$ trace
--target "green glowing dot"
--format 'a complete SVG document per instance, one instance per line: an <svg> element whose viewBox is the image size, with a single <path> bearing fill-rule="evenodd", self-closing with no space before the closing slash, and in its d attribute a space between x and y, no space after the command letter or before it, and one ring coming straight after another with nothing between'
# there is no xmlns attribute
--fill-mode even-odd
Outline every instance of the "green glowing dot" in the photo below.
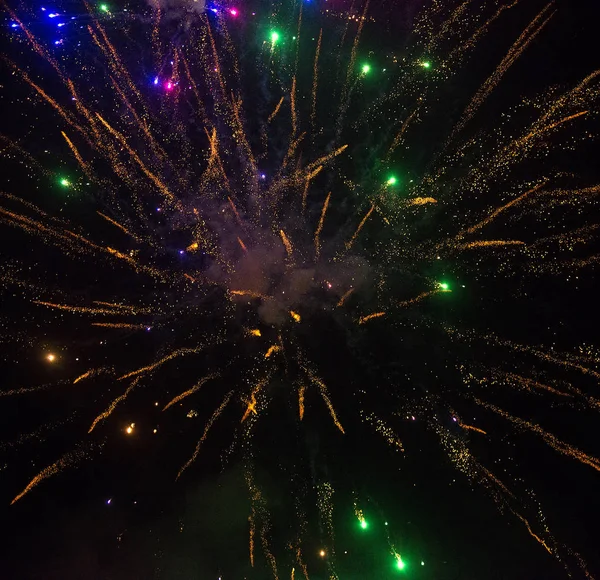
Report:
<svg viewBox="0 0 600 580"><path fill-rule="evenodd" d="M388 522L387 521L383 523L385 524L383 525L388 526Z"/></svg>
<svg viewBox="0 0 600 580"><path fill-rule="evenodd" d="M387 185L395 185L397 182L397 178L394 176L390 176L387 181Z"/></svg>
<svg viewBox="0 0 600 580"><path fill-rule="evenodd" d="M60 185L64 187L69 187L70 185L70 184L69 180L65 178L61 178L59 181Z"/></svg>
<svg viewBox="0 0 600 580"><path fill-rule="evenodd" d="M293 36L292 39L295 40L296 40L296 36Z"/></svg>
<svg viewBox="0 0 600 580"><path fill-rule="evenodd" d="M270 36L271 40L271 41L274 45L279 40L280 36L278 32L276 31L272 31Z"/></svg>
<svg viewBox="0 0 600 580"><path fill-rule="evenodd" d="M444 282L441 282L438 284L440 289L444 291L448 291L450 287L448 283Z"/></svg>
<svg viewBox="0 0 600 580"><path fill-rule="evenodd" d="M428 69L431 67L431 63L428 61L423 61L421 64L423 68Z"/></svg>
<svg viewBox="0 0 600 580"><path fill-rule="evenodd" d="M400 556L398 554L397 559L397 566L399 570L404 570L405 566L405 564Z"/></svg>
<svg viewBox="0 0 600 580"><path fill-rule="evenodd" d="M107 4L100 4L100 6L99 7L102 12L108 12L109 10L109 8Z"/></svg>
<svg viewBox="0 0 600 580"><path fill-rule="evenodd" d="M365 74L365 75L369 73L371 68L369 64L364 64L362 67L362 73Z"/></svg>
<svg viewBox="0 0 600 580"><path fill-rule="evenodd" d="M421 561L421 566L424 566L425 565L424 561Z"/></svg>
<svg viewBox="0 0 600 580"><path fill-rule="evenodd" d="M363 518L360 523L361 528L364 530L368 528L368 523Z"/></svg>

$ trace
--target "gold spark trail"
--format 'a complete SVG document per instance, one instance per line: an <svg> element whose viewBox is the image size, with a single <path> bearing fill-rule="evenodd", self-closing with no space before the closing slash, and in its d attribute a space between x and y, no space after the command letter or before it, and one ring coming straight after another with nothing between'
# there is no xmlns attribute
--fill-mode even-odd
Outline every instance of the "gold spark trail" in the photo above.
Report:
<svg viewBox="0 0 600 580"><path fill-rule="evenodd" d="M112 371L111 367L102 367L95 369L91 369L79 376L73 380L73 384L76 384L81 381L86 379L91 378L103 373Z"/></svg>
<svg viewBox="0 0 600 580"><path fill-rule="evenodd" d="M460 427L466 430L471 430L482 434L487 435L487 432L479 428L466 424L459 420L458 419L457 423Z"/></svg>
<svg viewBox="0 0 600 580"><path fill-rule="evenodd" d="M99 211L96 212L96 213L113 225L118 228L126 234L135 239L138 240L137 236L133 234L126 228L117 222L106 215Z"/></svg>
<svg viewBox="0 0 600 580"><path fill-rule="evenodd" d="M525 242L518 240L482 240L456 245L455 248L457 250L465 250L485 247L489 248L494 247L519 246L525 245Z"/></svg>
<svg viewBox="0 0 600 580"><path fill-rule="evenodd" d="M122 315L123 313L113 309L99 308L77 306L34 300L33 303L52 308L62 310L66 310L75 313L107 315ZM143 312L137 312L131 311L130 314L140 314Z"/></svg>
<svg viewBox="0 0 600 580"><path fill-rule="evenodd" d="M544 540L541 537L534 533L528 520L521 515L517 512L512 509L511 508L511 512L522 521L525 525L530 535L537 541L552 555L554 555L554 553Z"/></svg>
<svg viewBox="0 0 600 580"><path fill-rule="evenodd" d="M99 422L103 421L110 416L115 409L118 405L120 403L125 400L128 396L139 383L142 377L138 375L131 383L123 393L123 394L113 400L107 409L96 417L89 428L88 433L92 432Z"/></svg>
<svg viewBox="0 0 600 580"><path fill-rule="evenodd" d="M331 196L331 192L329 192L324 202L322 209L320 218L315 234L314 238L315 252L316 259L318 259L320 254L320 241L319 237L323 227L325 217Z"/></svg>
<svg viewBox="0 0 600 580"><path fill-rule="evenodd" d="M237 240L238 242L244 252L247 253L248 251L246 246L240 237L238 235Z"/></svg>
<svg viewBox="0 0 600 580"><path fill-rule="evenodd" d="M440 287L437 289L423 292L414 298L398 302L398 307L406 307L419 302L428 297L439 293L443 291Z"/></svg>
<svg viewBox="0 0 600 580"><path fill-rule="evenodd" d="M472 399L478 404L489 410L499 415L516 425L540 436L548 445L556 451L572 458L595 469L596 471L600 471L600 459L594 457L585 453L571 445L562 441L536 424L514 416L499 408L489 403L487 403L477 398Z"/></svg>
<svg viewBox="0 0 600 580"><path fill-rule="evenodd" d="M306 366L304 369L307 374L312 382L318 386L321 395L329 411L333 421L336 427L344 434L345 432L338 418L334 408L331 402L327 388L323 381L318 377L311 372Z"/></svg>
<svg viewBox="0 0 600 580"><path fill-rule="evenodd" d="M57 474L67 468L71 467L80 462L87 457L85 450L81 448L67 453L54 463L40 471L18 495L11 501L11 506L44 480Z"/></svg>
<svg viewBox="0 0 600 580"><path fill-rule="evenodd" d="M315 132L316 109L317 97L318 75L318 63L320 54L322 38L322 27L319 33L315 55L313 70L312 96L311 107L310 120L313 136Z"/></svg>
<svg viewBox="0 0 600 580"><path fill-rule="evenodd" d="M164 411L185 398L193 394L199 390L205 383L220 376L219 374L212 374L202 378L198 383L191 388L173 398L162 410Z"/></svg>
<svg viewBox="0 0 600 580"><path fill-rule="evenodd" d="M415 109L408 117L404 122L401 127L399 131L394 138L386 155L386 160L388 160L397 147L400 145L403 140L404 133L405 133L408 127L417 114L419 109Z"/></svg>
<svg viewBox="0 0 600 580"><path fill-rule="evenodd" d="M465 126L473 117L482 104L497 86L504 75L530 44L543 29L555 13L554 12L542 22L540 22L546 13L554 3L554 0L544 7L541 11L524 30L509 50L507 54L492 74L483 84L477 92L463 114L453 131L448 141L451 141Z"/></svg>
<svg viewBox="0 0 600 580"><path fill-rule="evenodd" d="M298 388L298 398L299 412L299 416L300 420L303 420L305 409L304 403L306 387L304 385L300 385Z"/></svg>
<svg viewBox="0 0 600 580"><path fill-rule="evenodd" d="M115 329L134 330L143 330L147 328L147 325L141 324L117 323L91 323L91 326L111 328Z"/></svg>
<svg viewBox="0 0 600 580"><path fill-rule="evenodd" d="M279 232L283 243L287 253L288 258L291 258L293 249L291 244L287 236L282 228Z"/></svg>
<svg viewBox="0 0 600 580"><path fill-rule="evenodd" d="M230 290L229 293L233 295L245 296L249 296L253 298L259 298L265 300L269 300L272 298L270 297L260 293L247 290Z"/></svg>
<svg viewBox="0 0 600 580"><path fill-rule="evenodd" d="M292 85L290 95L291 118L292 126L292 137L296 135L297 129L297 121L296 98L296 77L294 76L292 80Z"/></svg>
<svg viewBox="0 0 600 580"><path fill-rule="evenodd" d="M284 100L284 97L281 97L275 108L271 114L269 115L268 120L267 122L270 123L277 114L279 111Z"/></svg>
<svg viewBox="0 0 600 580"><path fill-rule="evenodd" d="M180 203L161 180L149 170L138 155L128 144L124 136L105 121L100 114L96 113L96 116L107 129L123 146L138 165L144 174L154 183L157 188L167 199L171 203L178 207L180 206Z"/></svg>
<svg viewBox="0 0 600 580"><path fill-rule="evenodd" d="M80 166L82 170L88 179L93 180L92 175L88 166L83 160L78 150L69 138L64 131L61 131L62 136L63 136Z"/></svg>
<svg viewBox="0 0 600 580"><path fill-rule="evenodd" d="M382 317L386 315L386 312L381 311L364 316L360 317L358 321L360 323L358 324L363 324L373 319Z"/></svg>
<svg viewBox="0 0 600 580"><path fill-rule="evenodd" d="M147 373L153 371L167 362L176 358L189 355L196 354L205 349L205 346L200 346L193 348L181 348L172 352L155 362L151 364L125 374L117 378L117 380L123 380L138 375ZM212 345L218 344L219 341L215 341Z"/></svg>
<svg viewBox="0 0 600 580"><path fill-rule="evenodd" d="M226 396L210 418L205 427L203 434L196 447L191 457L181 469L177 475L176 480L180 478L183 472L191 465L198 455L202 444L205 440L211 427L217 418L218 418L229 402L234 392L230 391Z"/></svg>
<svg viewBox="0 0 600 580"><path fill-rule="evenodd" d="M349 241L345 244L347 251L351 248L358 235L368 219L375 208L375 204L372 204L371 207L358 225L357 229Z"/></svg>
<svg viewBox="0 0 600 580"><path fill-rule="evenodd" d="M355 289L351 288L345 292L342 296L338 302L336 306L341 307L345 302L349 296L353 293Z"/></svg>

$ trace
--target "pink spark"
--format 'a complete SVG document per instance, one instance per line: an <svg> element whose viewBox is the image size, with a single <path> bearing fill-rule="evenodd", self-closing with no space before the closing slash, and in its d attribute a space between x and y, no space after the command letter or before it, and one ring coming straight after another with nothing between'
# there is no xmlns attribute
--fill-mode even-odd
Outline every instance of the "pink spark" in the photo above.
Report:
<svg viewBox="0 0 600 580"><path fill-rule="evenodd" d="M238 10L235 8L231 8L229 11L232 16L237 17L238 13Z"/></svg>
<svg viewBox="0 0 600 580"><path fill-rule="evenodd" d="M165 86L166 86L167 91L168 90L172 90L173 88L173 83L170 81L168 81Z"/></svg>

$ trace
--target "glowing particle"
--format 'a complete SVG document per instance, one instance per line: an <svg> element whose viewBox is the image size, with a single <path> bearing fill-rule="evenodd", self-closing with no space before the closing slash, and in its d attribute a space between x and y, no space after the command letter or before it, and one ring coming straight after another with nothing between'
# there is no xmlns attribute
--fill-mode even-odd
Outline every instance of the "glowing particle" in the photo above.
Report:
<svg viewBox="0 0 600 580"><path fill-rule="evenodd" d="M158 430L155 428L153 431L154 434L156 434Z"/></svg>
<svg viewBox="0 0 600 580"><path fill-rule="evenodd" d="M159 80L158 76L154 78L153 83L154 85L158 85L159 81Z"/></svg>
<svg viewBox="0 0 600 580"><path fill-rule="evenodd" d="M422 67L426 69L429 69L431 67L431 63L428 61L422 61L421 64Z"/></svg>
<svg viewBox="0 0 600 580"><path fill-rule="evenodd" d="M388 522L387 521L383 523L385 524L383 525L388 526Z"/></svg>
<svg viewBox="0 0 600 580"><path fill-rule="evenodd" d="M56 358L57 357L53 354L48 354L46 357L46 359L50 362L54 362Z"/></svg>
<svg viewBox="0 0 600 580"><path fill-rule="evenodd" d="M400 555L397 555L396 560L397 568L400 570L404 570L404 569L406 565L402 559Z"/></svg>
<svg viewBox="0 0 600 580"><path fill-rule="evenodd" d="M272 31L270 35L270 37L272 44L276 44L279 41L280 37L279 33L276 31Z"/></svg>
<svg viewBox="0 0 600 580"><path fill-rule="evenodd" d="M300 322L301 320L301 316L297 313L293 311L290 310L290 314L294 321L296 322Z"/></svg>
<svg viewBox="0 0 600 580"><path fill-rule="evenodd" d="M444 282L440 282L439 284L438 282L438 287L443 291L449 291L450 287L448 283Z"/></svg>
<svg viewBox="0 0 600 580"><path fill-rule="evenodd" d="M129 434L131 434L133 432L135 425L135 423L131 423L126 429L126 433Z"/></svg>
<svg viewBox="0 0 600 580"><path fill-rule="evenodd" d="M421 561L421 566L424 566L425 565L424 561Z"/></svg>
<svg viewBox="0 0 600 580"><path fill-rule="evenodd" d="M360 525L361 529L366 530L368 528L368 524L366 520L362 519L360 522Z"/></svg>
<svg viewBox="0 0 600 580"><path fill-rule="evenodd" d="M365 75L369 73L371 69L370 65L368 64L364 64L361 70L363 75Z"/></svg>
<svg viewBox="0 0 600 580"><path fill-rule="evenodd" d="M99 7L100 11L105 12L103 13L107 13L109 12L109 8L108 5L103 3L104 4L100 4Z"/></svg>
<svg viewBox="0 0 600 580"><path fill-rule="evenodd" d="M237 17L239 13L237 9L235 8L231 8L229 11L229 12L233 17Z"/></svg>
<svg viewBox="0 0 600 580"><path fill-rule="evenodd" d="M69 180L65 178L61 178L59 181L59 184L64 187L68 187L71 185Z"/></svg>
<svg viewBox="0 0 600 580"><path fill-rule="evenodd" d="M321 557L325 557L326 555L326 554L325 550L320 550L319 554Z"/></svg>
<svg viewBox="0 0 600 580"><path fill-rule="evenodd" d="M386 184L392 186L390 185L395 185L397 182L397 178L393 175L388 178Z"/></svg>
<svg viewBox="0 0 600 580"><path fill-rule="evenodd" d="M110 498L106 500L106 504L109 505L111 504L112 500L112 498Z"/></svg>

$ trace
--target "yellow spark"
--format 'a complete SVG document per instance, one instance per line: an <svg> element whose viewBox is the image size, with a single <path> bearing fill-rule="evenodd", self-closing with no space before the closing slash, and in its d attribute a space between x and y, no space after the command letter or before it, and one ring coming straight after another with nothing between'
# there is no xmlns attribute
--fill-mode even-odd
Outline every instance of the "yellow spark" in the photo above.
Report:
<svg viewBox="0 0 600 580"><path fill-rule="evenodd" d="M118 404L125 400L130 393L138 384L141 378L142 377L137 376L131 383L122 395L113 400L107 409L96 417L89 428L88 433L91 433L99 422L104 420L111 415L114 410Z"/></svg>
<svg viewBox="0 0 600 580"><path fill-rule="evenodd" d="M253 298L259 298L265 300L269 300L272 298L270 297L265 295L257 292L255 292L248 290L229 290L230 294L238 296L249 296Z"/></svg>
<svg viewBox="0 0 600 580"><path fill-rule="evenodd" d="M408 206L417 206L435 203L437 203L436 199L432 197L418 197L410 199L406 202Z"/></svg>
<svg viewBox="0 0 600 580"><path fill-rule="evenodd" d="M290 314L294 321L298 323L301 321L301 316L297 313L293 311L290 310Z"/></svg>
<svg viewBox="0 0 600 580"><path fill-rule="evenodd" d="M321 557L325 557L326 553L325 550L321 550L320 549L319 554Z"/></svg>
<svg viewBox="0 0 600 580"><path fill-rule="evenodd" d="M251 335L257 337L261 337L262 335L260 329L252 329L249 331Z"/></svg>
<svg viewBox="0 0 600 580"><path fill-rule="evenodd" d="M91 326L104 327L109 328L131 330L143 330L149 327L143 324L116 323L91 323Z"/></svg>
<svg viewBox="0 0 600 580"><path fill-rule="evenodd" d="M192 242L186 249L186 251L191 252L196 251L199 247L199 246L198 242Z"/></svg>
<svg viewBox="0 0 600 580"><path fill-rule="evenodd" d="M462 428L466 430L470 430L483 434L487 434L487 432L483 430L473 426L463 423L459 420L457 420L457 424Z"/></svg>
<svg viewBox="0 0 600 580"><path fill-rule="evenodd" d="M73 384L76 384L81 381L85 379L93 377L104 372L108 372L111 370L110 367L102 367L95 369L91 369L74 379Z"/></svg>
<svg viewBox="0 0 600 580"><path fill-rule="evenodd" d="M256 397L254 391L251 395L251 399L250 400L247 404L247 408L240 422L241 423L243 423L251 413L257 415L256 406L257 402Z"/></svg>
<svg viewBox="0 0 600 580"><path fill-rule="evenodd" d="M373 319L385 316L387 312L377 312L364 316L360 317L358 321L360 323L358 324L363 324Z"/></svg>
<svg viewBox="0 0 600 580"><path fill-rule="evenodd" d="M247 248L244 243L239 236L238 238L237 236L237 242L238 240L239 244L243 250L243 251L247 253L248 252Z"/></svg>
<svg viewBox="0 0 600 580"><path fill-rule="evenodd" d="M126 432L128 434L132 434L133 431L135 427L135 423L131 423L128 427L127 425Z"/></svg>
<svg viewBox="0 0 600 580"><path fill-rule="evenodd" d="M48 354L46 357L46 359L50 362L54 362L56 358L57 357L53 354Z"/></svg>
<svg viewBox="0 0 600 580"><path fill-rule="evenodd" d="M554 555L553 551L549 547L544 540L534 533L527 519L526 519L517 512L511 509L511 512L521 520L525 524L528 531L531 536L537 541L552 555Z"/></svg>
<svg viewBox="0 0 600 580"><path fill-rule="evenodd" d="M82 158L78 150L63 130L60 132L66 141L72 152L82 169L88 179L92 180L92 176L90 172L89 168Z"/></svg>
<svg viewBox="0 0 600 580"><path fill-rule="evenodd" d="M132 238L136 239L138 238L127 229L123 226L114 220L99 211L96 212L96 213L113 225L118 228L126 234L132 237Z"/></svg>

